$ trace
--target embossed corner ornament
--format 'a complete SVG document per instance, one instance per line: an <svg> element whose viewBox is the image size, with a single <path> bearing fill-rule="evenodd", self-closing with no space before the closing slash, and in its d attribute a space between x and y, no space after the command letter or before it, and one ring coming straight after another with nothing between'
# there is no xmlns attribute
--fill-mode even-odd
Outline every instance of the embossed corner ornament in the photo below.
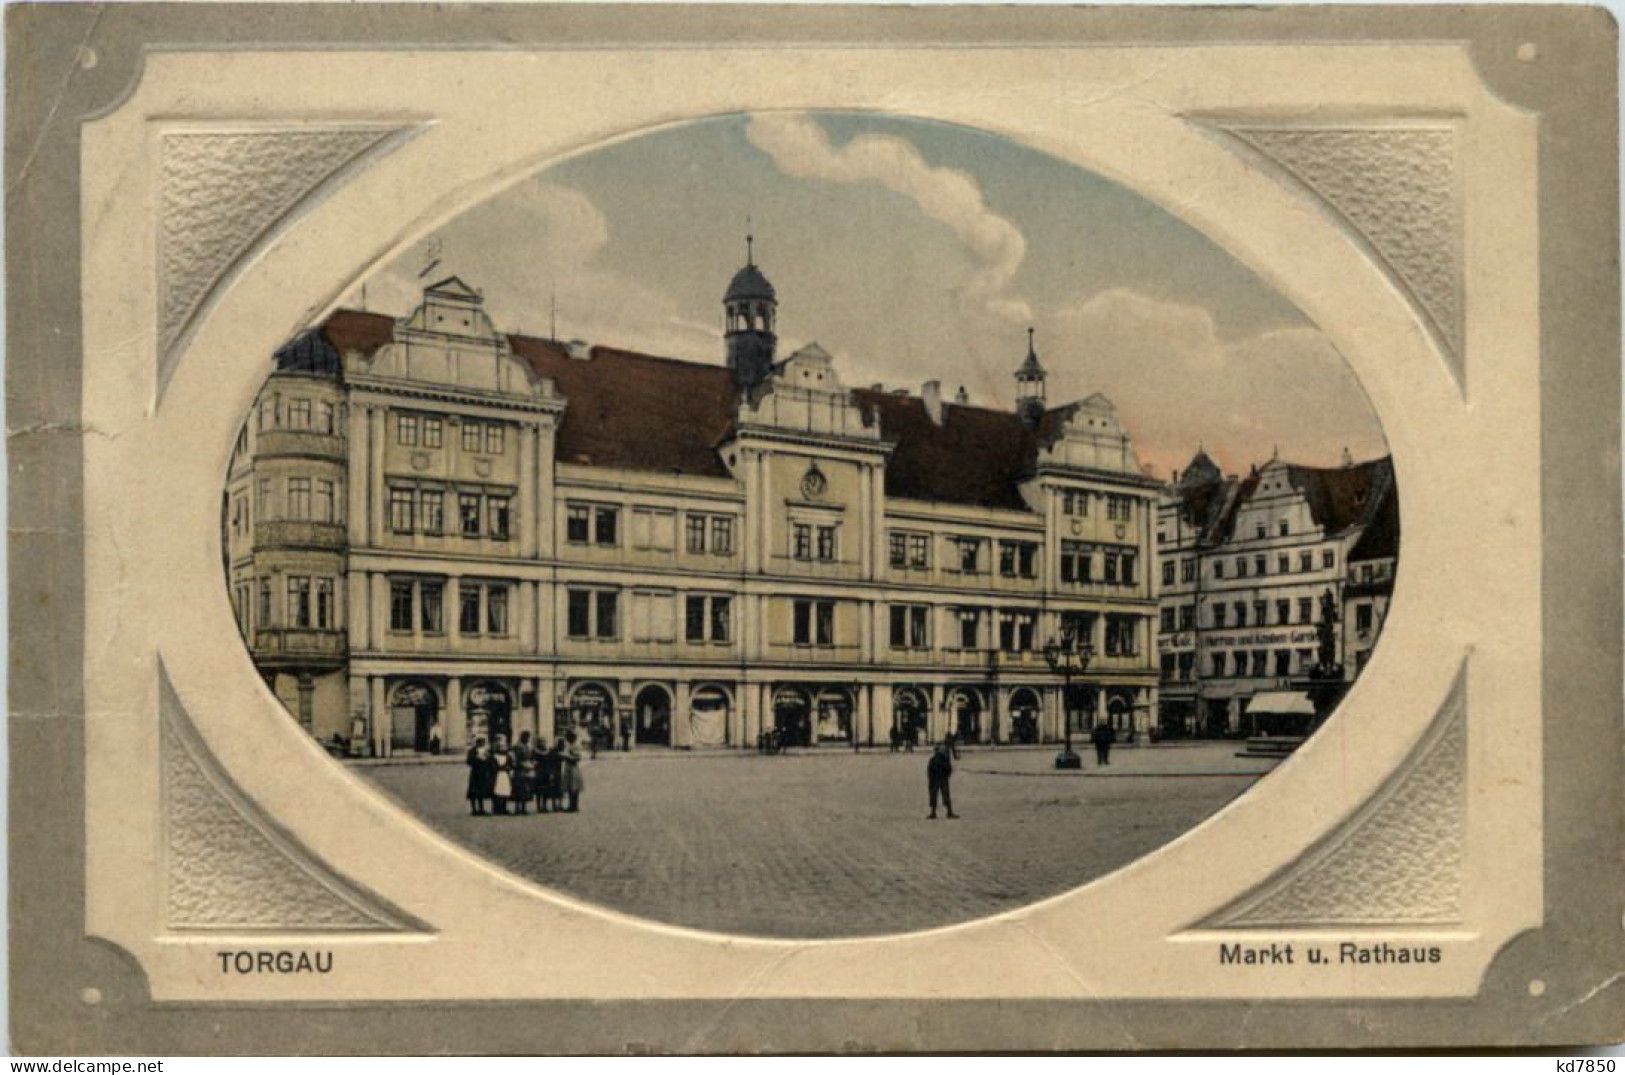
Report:
<svg viewBox="0 0 1625 1075"><path fill-rule="evenodd" d="M291 125L205 130L190 128L165 131L160 137L158 239L157 243L158 349L157 391L161 398L188 335L232 278L281 230L317 202L318 197L415 133L418 127L366 125Z"/></svg>
<svg viewBox="0 0 1625 1075"><path fill-rule="evenodd" d="M1415 747L1378 793L1319 844L1249 894L1201 924L1204 928L1244 929L1329 926L1452 925L1461 923L1466 819L1466 665L1464 661L1441 708Z"/></svg>
<svg viewBox="0 0 1625 1075"><path fill-rule="evenodd" d="M1238 120L1207 118L1202 122L1242 143L1278 167L1346 222L1416 311L1443 356L1459 388L1465 391L1463 234L1456 125L1447 119L1417 123L1324 125L1254 124Z"/></svg>
<svg viewBox="0 0 1625 1075"><path fill-rule="evenodd" d="M337 875L261 814L219 766L197 734L166 674L160 667L160 693L166 926L173 931L338 932L408 931L423 928L406 915Z"/></svg>

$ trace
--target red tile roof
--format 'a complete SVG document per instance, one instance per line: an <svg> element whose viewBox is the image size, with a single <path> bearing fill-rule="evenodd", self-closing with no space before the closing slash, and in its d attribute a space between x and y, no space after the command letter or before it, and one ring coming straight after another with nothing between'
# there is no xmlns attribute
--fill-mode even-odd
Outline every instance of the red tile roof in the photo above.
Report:
<svg viewBox="0 0 1625 1075"><path fill-rule="evenodd" d="M859 403L879 416L883 438L897 444L885 470L885 491L889 497L1027 510L1017 487L1035 461L1039 439L1014 413L944 402L942 426L932 421L922 399L866 389L853 392Z"/></svg>

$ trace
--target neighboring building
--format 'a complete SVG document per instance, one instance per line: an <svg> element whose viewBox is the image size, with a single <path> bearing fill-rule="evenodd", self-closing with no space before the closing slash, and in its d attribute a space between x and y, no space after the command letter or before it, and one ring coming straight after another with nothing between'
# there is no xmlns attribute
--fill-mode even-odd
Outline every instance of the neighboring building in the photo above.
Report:
<svg viewBox="0 0 1625 1075"><path fill-rule="evenodd" d="M1398 553L1398 508L1391 463L1387 458L1333 468L1303 467L1273 459L1243 479L1228 477L1201 451L1166 490L1158 510L1160 592L1159 653L1162 684L1159 726L1164 735L1217 736L1251 733L1248 704L1262 692L1300 692L1323 716L1362 667L1379 633ZM1351 618L1363 625L1363 632L1350 626Z"/></svg>
<svg viewBox="0 0 1625 1075"><path fill-rule="evenodd" d="M1068 701L1074 729L1109 719L1126 735L1148 732L1158 707L1151 535L1159 483L1142 474L1129 439L1104 396L1048 408L1043 369L1031 344L1018 376L1019 413L945 401L936 381L915 394L843 388L833 359L815 344L775 359L777 296L752 262L737 273L724 298L726 366L501 334L485 314L479 294L455 278L433 285L406 319L345 310L283 348L234 455L224 511L228 566L239 622L267 682L316 737L353 739L352 752L424 751L436 729L452 751L474 736L530 730L548 737L570 725L626 728L639 745L752 747L771 728L793 743L886 744L893 729L934 739L951 730L971 741L1054 741L1062 735L1063 691L1040 651L1067 629L1092 642L1094 659Z"/></svg>

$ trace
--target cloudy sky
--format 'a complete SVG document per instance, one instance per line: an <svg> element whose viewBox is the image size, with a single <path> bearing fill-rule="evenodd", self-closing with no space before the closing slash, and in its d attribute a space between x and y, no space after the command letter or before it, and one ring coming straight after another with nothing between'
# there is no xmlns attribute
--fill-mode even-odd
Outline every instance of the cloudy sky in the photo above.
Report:
<svg viewBox="0 0 1625 1075"><path fill-rule="evenodd" d="M1114 401L1143 461L1162 477L1188 461L1200 442L1231 472L1273 454L1304 463L1335 463L1346 445L1360 459L1387 452L1377 422L1354 375L1323 335L1283 298L1200 233L1113 182L998 136L938 123L874 115L820 113L723 117L626 140L549 168L463 215L366 282L365 307L394 314L408 312L424 284L453 273L481 291L500 328L546 336L552 298L560 337L721 364L721 294L743 260L747 214L755 237L756 260L779 291L781 356L814 339L832 353L848 384L912 388L938 378L949 392L964 384L976 404L1009 407L1029 325L1035 326L1052 405L1101 391Z"/></svg>

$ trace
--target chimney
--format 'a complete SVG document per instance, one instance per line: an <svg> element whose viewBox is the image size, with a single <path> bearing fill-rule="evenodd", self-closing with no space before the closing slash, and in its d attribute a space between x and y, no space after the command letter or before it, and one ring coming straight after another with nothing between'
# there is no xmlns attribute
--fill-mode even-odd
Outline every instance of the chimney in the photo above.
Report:
<svg viewBox="0 0 1625 1075"><path fill-rule="evenodd" d="M1346 469L1352 467L1354 462L1350 451L1348 447L1344 446L1342 450L1341 463L1342 467Z"/></svg>
<svg viewBox="0 0 1625 1075"><path fill-rule="evenodd" d="M587 341L576 339L572 339L565 345L570 358L585 361L591 359L591 348Z"/></svg>
<svg viewBox="0 0 1625 1075"><path fill-rule="evenodd" d="M943 425L943 404L940 381L933 380L924 383L922 387L922 399L927 413L933 423L939 426Z"/></svg>
<svg viewBox="0 0 1625 1075"><path fill-rule="evenodd" d="M965 405L969 403L969 399L968 392L964 385L960 385L956 393L955 398L956 404Z"/></svg>

